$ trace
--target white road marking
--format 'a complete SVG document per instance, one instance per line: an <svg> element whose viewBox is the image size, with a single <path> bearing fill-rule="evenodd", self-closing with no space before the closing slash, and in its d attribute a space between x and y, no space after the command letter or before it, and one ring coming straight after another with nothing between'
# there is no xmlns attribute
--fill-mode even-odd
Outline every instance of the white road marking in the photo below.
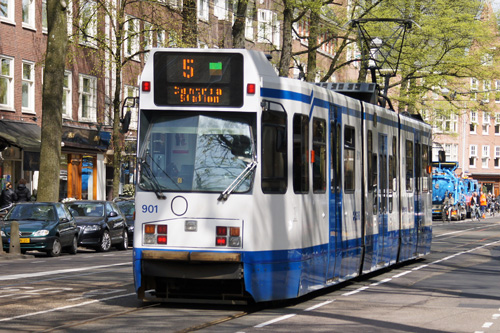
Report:
<svg viewBox="0 0 500 333"><path fill-rule="evenodd" d="M277 322L288 319L296 315L297 314L288 314L274 319L263 323L258 325L254 326L256 328L260 328L265 326L270 325Z"/></svg>
<svg viewBox="0 0 500 333"><path fill-rule="evenodd" d="M326 301L313 306L304 310L305 311L311 311L323 306L331 303L335 301L333 300L328 300L330 301Z"/></svg>
<svg viewBox="0 0 500 333"><path fill-rule="evenodd" d="M107 268L115 266L119 266L130 265L131 261L126 263L121 263L105 265L85 267L79 268L50 271L42 272L30 273L22 274L6 275L0 276L0 281L14 280L19 279L37 277L68 273L84 271L95 269L103 268Z"/></svg>

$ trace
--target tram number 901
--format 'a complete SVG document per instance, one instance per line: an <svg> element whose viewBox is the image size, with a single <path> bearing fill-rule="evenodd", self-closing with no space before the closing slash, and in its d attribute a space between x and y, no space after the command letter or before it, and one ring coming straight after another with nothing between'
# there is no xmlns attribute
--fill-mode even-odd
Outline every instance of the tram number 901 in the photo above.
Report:
<svg viewBox="0 0 500 333"><path fill-rule="evenodd" d="M142 205L142 213L158 213L158 205Z"/></svg>

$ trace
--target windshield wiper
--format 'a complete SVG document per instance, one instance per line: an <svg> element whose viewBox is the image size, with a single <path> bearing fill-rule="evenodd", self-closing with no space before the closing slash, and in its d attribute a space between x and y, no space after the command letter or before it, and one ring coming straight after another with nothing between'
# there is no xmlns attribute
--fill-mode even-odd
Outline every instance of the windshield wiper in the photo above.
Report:
<svg viewBox="0 0 500 333"><path fill-rule="evenodd" d="M257 165L257 160L254 141L253 136L253 131L251 126L250 128L250 134L252 154L252 159L251 163L247 165L247 166L235 179L219 196L217 200L220 201L226 201L230 194L250 175Z"/></svg>
<svg viewBox="0 0 500 333"><path fill-rule="evenodd" d="M153 187L153 189L156 195L159 200L165 200L166 196L162 193L161 188L158 181L155 176L150 166L146 161L145 159L141 158L140 157L139 162L141 166L141 170L143 168L149 180Z"/></svg>
<svg viewBox="0 0 500 333"><path fill-rule="evenodd" d="M224 200L225 201L232 192L250 175L253 170L257 165L257 161L253 160L235 179L220 195L217 200L220 201Z"/></svg>

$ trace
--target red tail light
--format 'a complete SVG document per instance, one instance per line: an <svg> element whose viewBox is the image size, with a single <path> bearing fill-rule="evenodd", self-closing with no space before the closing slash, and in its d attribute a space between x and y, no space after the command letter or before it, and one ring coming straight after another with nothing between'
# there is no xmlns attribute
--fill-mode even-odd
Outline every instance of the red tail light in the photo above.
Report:
<svg viewBox="0 0 500 333"><path fill-rule="evenodd" d="M223 227L220 226L216 227L216 235L219 236L226 236L227 234L227 227Z"/></svg>
<svg viewBox="0 0 500 333"><path fill-rule="evenodd" d="M226 246L227 244L227 238L225 237L216 237L216 246Z"/></svg>
<svg viewBox="0 0 500 333"><path fill-rule="evenodd" d="M167 244L167 236L159 235L157 238L157 243L160 244Z"/></svg>
<svg viewBox="0 0 500 333"><path fill-rule="evenodd" d="M158 225L157 228L157 233L160 234L167 234L167 225Z"/></svg>

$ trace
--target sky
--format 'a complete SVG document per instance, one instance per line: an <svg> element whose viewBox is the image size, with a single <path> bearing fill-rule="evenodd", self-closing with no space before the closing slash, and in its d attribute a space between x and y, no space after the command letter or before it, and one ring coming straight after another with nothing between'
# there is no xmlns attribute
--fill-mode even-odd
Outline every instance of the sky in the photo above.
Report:
<svg viewBox="0 0 500 333"><path fill-rule="evenodd" d="M495 11L500 10L500 0L491 0L492 4L493 7Z"/></svg>

